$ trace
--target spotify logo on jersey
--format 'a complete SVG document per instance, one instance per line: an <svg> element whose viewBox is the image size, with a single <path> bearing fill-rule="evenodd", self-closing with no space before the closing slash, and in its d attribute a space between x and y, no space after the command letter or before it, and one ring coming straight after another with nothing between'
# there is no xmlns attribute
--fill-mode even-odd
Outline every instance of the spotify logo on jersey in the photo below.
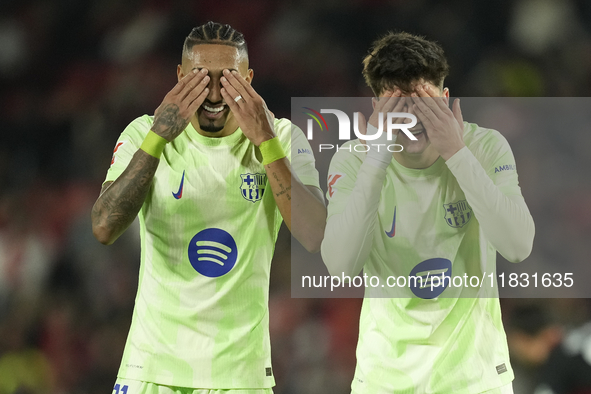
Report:
<svg viewBox="0 0 591 394"><path fill-rule="evenodd" d="M425 299L432 299L437 297L442 294L445 289L449 286L451 280L452 264L450 260L443 258L433 258L424 261L416 265L411 271L409 275L410 280L409 282L411 291L418 297Z"/></svg>
<svg viewBox="0 0 591 394"><path fill-rule="evenodd" d="M188 253L189 260L193 268L202 275L209 277L219 277L228 273L235 265L237 258L237 248L234 238L227 232L217 228L210 228L201 231L194 236L189 244Z"/></svg>

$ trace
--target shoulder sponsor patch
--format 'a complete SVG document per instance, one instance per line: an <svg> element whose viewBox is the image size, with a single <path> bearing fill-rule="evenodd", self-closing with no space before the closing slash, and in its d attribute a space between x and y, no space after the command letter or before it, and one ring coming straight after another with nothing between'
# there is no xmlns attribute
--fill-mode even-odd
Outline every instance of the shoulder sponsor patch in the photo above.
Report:
<svg viewBox="0 0 591 394"><path fill-rule="evenodd" d="M328 184L328 192L330 197L334 197L333 196L336 191L336 185L345 175L346 174L337 173L333 173L335 174L330 174L329 173L327 182Z"/></svg>
<svg viewBox="0 0 591 394"><path fill-rule="evenodd" d="M119 143L118 141L113 151L112 159L111 161L111 165L113 165L116 161L116 154L119 148L127 142L128 141L120 141Z"/></svg>
<svg viewBox="0 0 591 394"><path fill-rule="evenodd" d="M509 165L504 165L496 167L495 169L495 173L502 172L500 171L516 170L516 166L513 164L507 164Z"/></svg>
<svg viewBox="0 0 591 394"><path fill-rule="evenodd" d="M298 148L297 150L297 154L307 154L312 155L312 153L311 149L306 148L302 149L303 148Z"/></svg>

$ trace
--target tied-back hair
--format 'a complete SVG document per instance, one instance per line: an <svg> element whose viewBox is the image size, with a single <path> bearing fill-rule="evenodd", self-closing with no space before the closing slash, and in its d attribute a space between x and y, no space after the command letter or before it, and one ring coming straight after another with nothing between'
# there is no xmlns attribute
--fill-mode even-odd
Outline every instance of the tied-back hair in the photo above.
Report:
<svg viewBox="0 0 591 394"><path fill-rule="evenodd" d="M194 28L186 38L183 47L183 53L186 54L190 52L194 45L203 44L218 44L237 47L241 54L247 56L248 52L246 42L242 33L239 32L227 24L223 24L210 21L205 24Z"/></svg>

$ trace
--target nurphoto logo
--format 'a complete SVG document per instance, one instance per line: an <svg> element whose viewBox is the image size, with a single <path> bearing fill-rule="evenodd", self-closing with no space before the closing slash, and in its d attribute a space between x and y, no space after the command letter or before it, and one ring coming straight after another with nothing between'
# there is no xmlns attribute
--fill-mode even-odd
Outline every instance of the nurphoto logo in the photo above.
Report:
<svg viewBox="0 0 591 394"><path fill-rule="evenodd" d="M322 132L325 128L328 132L328 126L326 121L322 114L332 114L336 116L338 121L338 139L342 141L347 141L351 140L351 122L349 116L343 111L336 109L320 109L320 113L308 107L302 107L311 112L303 112L308 116L306 133L308 141L313 139L314 120ZM389 112L386 117L386 137L388 142L393 140L392 134L394 130L400 130L410 139L415 141L418 139L408 130L417 124L417 119L415 115L409 113L399 112ZM368 130L368 134L361 133L359 129L359 112L353 112L353 131L355 136L361 140L370 141L374 141L382 137L384 130L384 113L378 113L378 119L379 128L373 128L373 130ZM354 150L358 152L366 152L370 149L386 149L391 152L398 152L402 151L402 146L398 144L393 144L378 143L376 144L368 144L355 146ZM336 145L330 144L319 144L319 151L334 149ZM406 119L410 119L410 123L395 123ZM337 151L340 146L336 146Z"/></svg>

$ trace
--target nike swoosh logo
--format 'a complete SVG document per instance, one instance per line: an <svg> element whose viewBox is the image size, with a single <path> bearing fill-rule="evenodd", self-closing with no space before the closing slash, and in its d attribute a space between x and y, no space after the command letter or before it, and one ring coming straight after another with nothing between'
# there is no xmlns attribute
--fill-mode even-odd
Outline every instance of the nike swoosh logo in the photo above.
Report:
<svg viewBox="0 0 591 394"><path fill-rule="evenodd" d="M177 193L172 192L172 194L175 199L179 199L182 198L183 188L184 183L185 171L183 171L182 177L179 189Z"/></svg>
<svg viewBox="0 0 591 394"><path fill-rule="evenodd" d="M395 232L396 216L396 206L395 208L394 215L392 225L392 227L390 231L385 231L386 235L391 238L395 236Z"/></svg>

